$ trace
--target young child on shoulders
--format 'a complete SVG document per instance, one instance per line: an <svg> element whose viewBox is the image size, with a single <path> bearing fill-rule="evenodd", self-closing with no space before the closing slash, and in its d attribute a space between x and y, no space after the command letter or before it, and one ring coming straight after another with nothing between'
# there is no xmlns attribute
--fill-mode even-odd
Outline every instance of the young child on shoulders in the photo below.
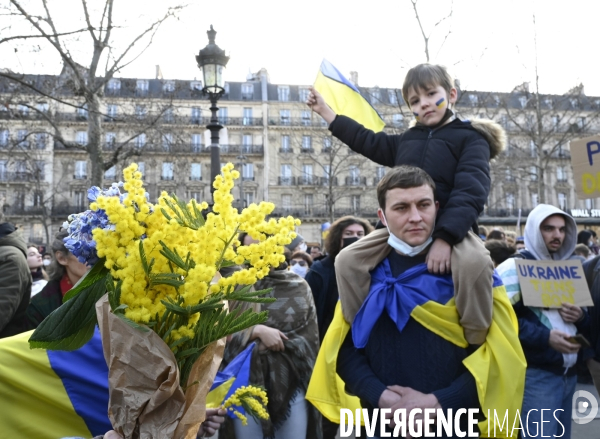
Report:
<svg viewBox="0 0 600 439"><path fill-rule="evenodd" d="M490 187L489 161L504 148L506 137L502 128L491 120L460 121L451 108L457 100L457 91L452 78L442 65L420 64L408 71L402 89L402 96L415 117L415 125L400 134L389 135L384 132L375 133L348 117L335 114L317 91L311 88L306 104L328 122L331 133L356 152L383 166L413 165L425 170L433 179L436 185L436 197L440 207L427 258L428 271L438 274L452 273L455 289L455 300L467 341L472 344L483 343L491 322L492 310L492 281L493 265L489 254L477 234L477 220L488 198ZM339 290L352 295L364 295L370 284L370 271L386 257L390 249L388 245L389 233L386 229L380 229L354 244L349 251L342 251L336 260ZM351 323L357 311L344 309L344 317ZM353 277L340 276L338 269L352 270ZM412 255L409 244L403 243L401 253ZM352 285L344 279L354 279Z"/></svg>

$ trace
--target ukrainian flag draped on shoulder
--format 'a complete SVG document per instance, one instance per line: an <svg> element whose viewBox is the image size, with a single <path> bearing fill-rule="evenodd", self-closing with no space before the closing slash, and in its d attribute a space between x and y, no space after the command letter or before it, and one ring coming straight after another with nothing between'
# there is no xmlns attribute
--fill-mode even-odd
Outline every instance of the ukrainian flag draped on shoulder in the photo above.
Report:
<svg viewBox="0 0 600 439"><path fill-rule="evenodd" d="M375 132L379 132L383 130L385 124L377 112L360 93L357 87L348 80L328 61L324 59L321 64L320 69L314 84L314 88L321 94L327 103L335 113L349 117L371 130Z"/></svg>
<svg viewBox="0 0 600 439"><path fill-rule="evenodd" d="M32 331L0 340L0 423L2 432L0 436L10 438L56 439L62 437L91 437L103 434L112 429L108 416L108 370L103 354L99 332L97 328L92 339L80 349L73 351L49 351L42 349L30 349L28 342Z"/></svg>
<svg viewBox="0 0 600 439"><path fill-rule="evenodd" d="M385 308L401 331L410 316L434 333L458 346L467 347L463 329L459 323L459 317L454 300L451 276L437 276L429 274L424 263L408 270L397 278L392 278L387 259L372 272L373 285L352 325L353 337L358 348L366 343L374 322ZM522 404L526 363L518 337L518 322L500 279L494 274L493 285L493 320L485 342L472 354L462 361L475 379L482 414L487 418L489 413L493 422L494 410L503 416L508 412L508 419L514 420ZM326 335L319 353L306 397L330 420L339 422L340 408L356 409L360 407L358 399L349 397L344 391L344 383L335 372L338 351L351 326L344 320L339 301L333 321ZM496 431L496 436L488 436L488 421L479 422L481 437L517 438L518 429L512 437L512 431ZM492 423L490 433L494 434Z"/></svg>

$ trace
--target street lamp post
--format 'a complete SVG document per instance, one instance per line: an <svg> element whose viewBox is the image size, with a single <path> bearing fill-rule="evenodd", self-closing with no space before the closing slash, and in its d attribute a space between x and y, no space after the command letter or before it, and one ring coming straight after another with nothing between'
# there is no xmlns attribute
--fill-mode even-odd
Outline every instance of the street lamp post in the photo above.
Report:
<svg viewBox="0 0 600 439"><path fill-rule="evenodd" d="M216 32L211 25L207 32L209 43L196 57L198 67L202 69L204 82L202 91L204 95L208 97L211 104L211 117L207 127L211 134L211 196L215 190L212 184L221 171L220 166L219 132L223 127L219 122L217 114L218 110L217 104L219 99L223 94L225 90L224 85L223 73L229 59L224 50L220 49L215 43Z"/></svg>

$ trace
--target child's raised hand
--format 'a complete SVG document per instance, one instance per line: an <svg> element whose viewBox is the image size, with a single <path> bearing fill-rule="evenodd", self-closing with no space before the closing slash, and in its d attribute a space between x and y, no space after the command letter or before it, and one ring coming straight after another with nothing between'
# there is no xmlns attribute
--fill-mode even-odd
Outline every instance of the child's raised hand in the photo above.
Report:
<svg viewBox="0 0 600 439"><path fill-rule="evenodd" d="M336 115L333 111L327 104L320 93L317 92L313 87L309 87L310 92L307 98L306 103L310 108L322 117L329 125L335 119Z"/></svg>
<svg viewBox="0 0 600 439"><path fill-rule="evenodd" d="M451 247L448 243L441 239L436 239L428 252L426 260L429 273L440 274L451 273Z"/></svg>

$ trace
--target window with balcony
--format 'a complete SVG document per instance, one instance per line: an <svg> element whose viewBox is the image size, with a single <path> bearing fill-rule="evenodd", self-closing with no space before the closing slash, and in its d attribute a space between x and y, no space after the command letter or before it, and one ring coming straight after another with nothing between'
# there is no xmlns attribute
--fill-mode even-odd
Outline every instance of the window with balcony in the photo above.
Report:
<svg viewBox="0 0 600 439"><path fill-rule="evenodd" d="M290 164L282 164L280 167L280 185L291 185L292 183L292 169Z"/></svg>
<svg viewBox="0 0 600 439"><path fill-rule="evenodd" d="M290 92L289 86L278 86L278 100L281 101L289 101L289 90Z"/></svg>
<svg viewBox="0 0 600 439"><path fill-rule="evenodd" d="M200 152L202 149L202 134L198 133L195 133L191 135L191 140L192 152Z"/></svg>
<svg viewBox="0 0 600 439"><path fill-rule="evenodd" d="M385 167L383 166L378 166L376 167L375 184L376 184L382 179L385 174Z"/></svg>
<svg viewBox="0 0 600 439"><path fill-rule="evenodd" d="M35 136L35 145L36 149L38 149L42 150L46 148L47 142L47 135L44 133L36 133Z"/></svg>
<svg viewBox="0 0 600 439"><path fill-rule="evenodd" d="M75 162L75 166L74 179L78 180L82 180L87 178L87 161L83 160L84 161L77 161Z"/></svg>
<svg viewBox="0 0 600 439"><path fill-rule="evenodd" d="M173 134L169 133L165 133L162 137L162 146L164 151L171 151L171 150L173 143Z"/></svg>
<svg viewBox="0 0 600 439"><path fill-rule="evenodd" d="M513 182L515 181L515 177L513 174L511 169L510 168L506 168L508 169L505 169L505 181L509 182Z"/></svg>
<svg viewBox="0 0 600 439"><path fill-rule="evenodd" d="M313 213L314 198L313 194L305 194L304 197L304 214L307 215L312 215Z"/></svg>
<svg viewBox="0 0 600 439"><path fill-rule="evenodd" d="M313 113L309 110L303 110L301 114L301 122L303 126L310 126L311 124L311 113Z"/></svg>
<svg viewBox="0 0 600 439"><path fill-rule="evenodd" d="M138 148L143 148L146 144L146 134L144 133L142 133L135 137L134 142L135 146Z"/></svg>
<svg viewBox="0 0 600 439"><path fill-rule="evenodd" d="M5 129L1 130L0 131L0 147L4 148L8 146L10 137L10 133L9 130Z"/></svg>
<svg viewBox="0 0 600 439"><path fill-rule="evenodd" d="M332 141L331 137L324 137L323 140L323 147L322 151L325 152L331 152L332 145Z"/></svg>
<svg viewBox="0 0 600 439"><path fill-rule="evenodd" d="M43 206L44 202L43 192L38 190L35 190L33 193L33 206L37 207L42 206Z"/></svg>
<svg viewBox="0 0 600 439"><path fill-rule="evenodd" d="M7 175L8 177L7 170L7 160L0 160L0 181L4 181L7 180Z"/></svg>
<svg viewBox="0 0 600 439"><path fill-rule="evenodd" d="M76 110L77 118L81 120L87 120L88 118L88 109L87 102L76 108Z"/></svg>
<svg viewBox="0 0 600 439"><path fill-rule="evenodd" d="M121 89L121 82L119 79L113 78L111 79L110 79L107 86L110 91L117 91Z"/></svg>
<svg viewBox="0 0 600 439"><path fill-rule="evenodd" d="M313 183L313 165L309 164L304 164L303 166L302 164L302 169L301 184L308 185L312 185Z"/></svg>
<svg viewBox="0 0 600 439"><path fill-rule="evenodd" d="M166 80L168 81L164 81L163 86L163 91L169 93L174 92L175 90L175 81L171 80Z"/></svg>
<svg viewBox="0 0 600 439"><path fill-rule="evenodd" d="M116 141L116 133L112 132L107 132L105 135L105 140L107 149L112 149L115 147Z"/></svg>
<svg viewBox="0 0 600 439"><path fill-rule="evenodd" d="M37 111L43 113L47 113L49 109L49 104L46 102L40 102L36 104L36 107Z"/></svg>
<svg viewBox="0 0 600 439"><path fill-rule="evenodd" d="M245 207L249 206L250 204L254 203L254 192L244 192L243 196L244 206Z"/></svg>
<svg viewBox="0 0 600 439"><path fill-rule="evenodd" d="M84 191L74 191L73 194L75 208L76 207L80 210L84 210L87 204L87 199L86 192Z"/></svg>
<svg viewBox="0 0 600 439"><path fill-rule="evenodd" d="M115 104L107 104L107 117L109 120L112 119L116 118L118 114L118 106Z"/></svg>
<svg viewBox="0 0 600 439"><path fill-rule="evenodd" d="M525 108L527 104L528 99L524 96L520 96L519 99L518 99L521 106L521 108Z"/></svg>
<svg viewBox="0 0 600 439"><path fill-rule="evenodd" d="M537 157L538 155L538 150L536 145L532 139L530 142L530 156L533 157Z"/></svg>
<svg viewBox="0 0 600 439"><path fill-rule="evenodd" d="M331 178L331 166L329 165L323 165L323 173L322 184L325 185L329 185Z"/></svg>
<svg viewBox="0 0 600 439"><path fill-rule="evenodd" d="M302 102L306 102L307 99L310 92L311 91L307 88L302 87L300 88L299 89L299 101Z"/></svg>
<svg viewBox="0 0 600 439"><path fill-rule="evenodd" d="M142 119L146 117L147 113L147 107L144 105L139 105L139 104L135 106L135 114L138 119Z"/></svg>
<svg viewBox="0 0 600 439"><path fill-rule="evenodd" d="M402 114L398 113L394 114L393 113L392 119L393 126L400 127L404 125L404 117Z"/></svg>
<svg viewBox="0 0 600 439"><path fill-rule="evenodd" d="M242 180L245 181L254 181L254 167L252 163L246 163L242 165Z"/></svg>
<svg viewBox="0 0 600 439"><path fill-rule="evenodd" d="M242 152L245 153L250 153L252 152L253 140L253 136L250 134L243 134L242 137Z"/></svg>
<svg viewBox="0 0 600 439"><path fill-rule="evenodd" d="M566 182L567 180L567 176L566 167L564 166L558 166L556 169L556 174L558 183L559 182Z"/></svg>
<svg viewBox="0 0 600 439"><path fill-rule="evenodd" d="M352 210L355 215L359 214L360 210L360 195L352 195L350 201L350 206Z"/></svg>
<svg viewBox="0 0 600 439"><path fill-rule="evenodd" d="M350 166L349 167L349 171L348 184L351 185L359 185L360 183L360 171L358 167L354 165Z"/></svg>
<svg viewBox="0 0 600 439"><path fill-rule="evenodd" d="M162 115L162 118L164 122L168 123L172 123L174 120L174 112L172 107L169 107L165 109Z"/></svg>
<svg viewBox="0 0 600 439"><path fill-rule="evenodd" d="M538 170L537 166L530 166L529 171L530 181L534 182L538 180Z"/></svg>
<svg viewBox="0 0 600 439"><path fill-rule="evenodd" d="M281 138L281 152L291 152L290 140L290 136L288 135L282 135Z"/></svg>
<svg viewBox="0 0 600 439"><path fill-rule="evenodd" d="M539 197L537 192L533 192L532 194L531 192L531 204L532 202L531 208L535 208L539 203Z"/></svg>
<svg viewBox="0 0 600 439"><path fill-rule="evenodd" d="M469 94L468 97L470 105L473 107L477 106L478 102L478 96L475 94Z"/></svg>
<svg viewBox="0 0 600 439"><path fill-rule="evenodd" d="M227 125L228 123L228 109L227 107L223 107L218 109L218 120L220 124L224 124Z"/></svg>
<svg viewBox="0 0 600 439"><path fill-rule="evenodd" d="M145 163L143 162L139 162L138 160L137 164L138 166L138 170L142 175L142 179L146 178L145 177Z"/></svg>
<svg viewBox="0 0 600 439"><path fill-rule="evenodd" d="M202 111L200 107L192 107L191 112L191 122L194 124L198 124L202 123Z"/></svg>
<svg viewBox="0 0 600 439"><path fill-rule="evenodd" d="M253 99L254 91L254 85L252 84L242 84L242 99L245 100L251 100Z"/></svg>
<svg viewBox="0 0 600 439"><path fill-rule="evenodd" d="M251 108L243 108L243 115L242 124L246 126L252 125L253 121L253 109Z"/></svg>
<svg viewBox="0 0 600 439"><path fill-rule="evenodd" d="M506 208L509 210L513 210L515 207L515 197L514 193L510 192L508 192L507 194L506 192L505 198Z"/></svg>
<svg viewBox="0 0 600 439"><path fill-rule="evenodd" d="M149 81L147 80L137 80L136 83L136 94L140 95L144 95L148 92L149 88Z"/></svg>
<svg viewBox="0 0 600 439"><path fill-rule="evenodd" d="M560 192L557 194L558 202L558 207L563 210L566 210L568 206L568 203L567 194L562 192Z"/></svg>
<svg viewBox="0 0 600 439"><path fill-rule="evenodd" d="M280 124L283 125L289 125L291 124L290 111L291 110L280 110Z"/></svg>
<svg viewBox="0 0 600 439"><path fill-rule="evenodd" d="M24 160L17 160L15 163L16 174L16 178L19 180L24 180L28 179L29 175L27 164L28 163Z"/></svg>
<svg viewBox="0 0 600 439"><path fill-rule="evenodd" d="M193 181L202 181L201 164L199 163L192 163L190 169L190 180Z"/></svg>
<svg viewBox="0 0 600 439"><path fill-rule="evenodd" d="M17 111L23 116L27 116L29 113L30 107L24 104L18 104L17 107Z"/></svg>
<svg viewBox="0 0 600 439"><path fill-rule="evenodd" d="M162 162L162 167L161 180L173 180L174 178L174 172L173 174L174 168L174 164L171 162Z"/></svg>
<svg viewBox="0 0 600 439"><path fill-rule="evenodd" d="M190 90L195 91L202 91L202 83L203 82L195 80L197 81L190 81Z"/></svg>
<svg viewBox="0 0 600 439"><path fill-rule="evenodd" d="M582 130L586 125L586 117L577 117L577 124L578 128Z"/></svg>
<svg viewBox="0 0 600 439"><path fill-rule="evenodd" d="M576 98L572 98L570 99L571 107L574 109L578 109L579 107L579 100Z"/></svg>
<svg viewBox="0 0 600 439"><path fill-rule="evenodd" d="M87 131L77 131L76 134L76 143L81 146L84 146L88 144L88 135Z"/></svg>
<svg viewBox="0 0 600 439"><path fill-rule="evenodd" d="M190 199L192 199L196 201L196 203L202 203L203 199L202 201L203 196L202 191L190 191L189 194Z"/></svg>
<svg viewBox="0 0 600 439"><path fill-rule="evenodd" d="M28 131L26 130L18 130L17 133L17 138L18 146L24 148L28 148L29 146L28 135Z"/></svg>
<svg viewBox="0 0 600 439"><path fill-rule="evenodd" d="M34 160L32 169L33 175L32 173L33 177L36 181L41 181L45 180L45 161L41 160Z"/></svg>
<svg viewBox="0 0 600 439"><path fill-rule="evenodd" d="M395 90L391 89L389 90L388 91L388 98L390 105L398 105L398 97Z"/></svg>
<svg viewBox="0 0 600 439"><path fill-rule="evenodd" d="M104 178L107 179L111 180L115 178L116 174L116 168L117 167L113 166L112 167L106 170L104 174Z"/></svg>
<svg viewBox="0 0 600 439"><path fill-rule="evenodd" d="M380 89L378 88L372 88L370 91L370 92L371 103L374 105L378 104L381 102Z"/></svg>
<svg viewBox="0 0 600 439"><path fill-rule="evenodd" d="M585 199L585 208L588 210L595 209L595 200L593 199Z"/></svg>
<svg viewBox="0 0 600 439"><path fill-rule="evenodd" d="M310 136L302 136L302 147L301 152L309 153L312 152L312 137Z"/></svg>

